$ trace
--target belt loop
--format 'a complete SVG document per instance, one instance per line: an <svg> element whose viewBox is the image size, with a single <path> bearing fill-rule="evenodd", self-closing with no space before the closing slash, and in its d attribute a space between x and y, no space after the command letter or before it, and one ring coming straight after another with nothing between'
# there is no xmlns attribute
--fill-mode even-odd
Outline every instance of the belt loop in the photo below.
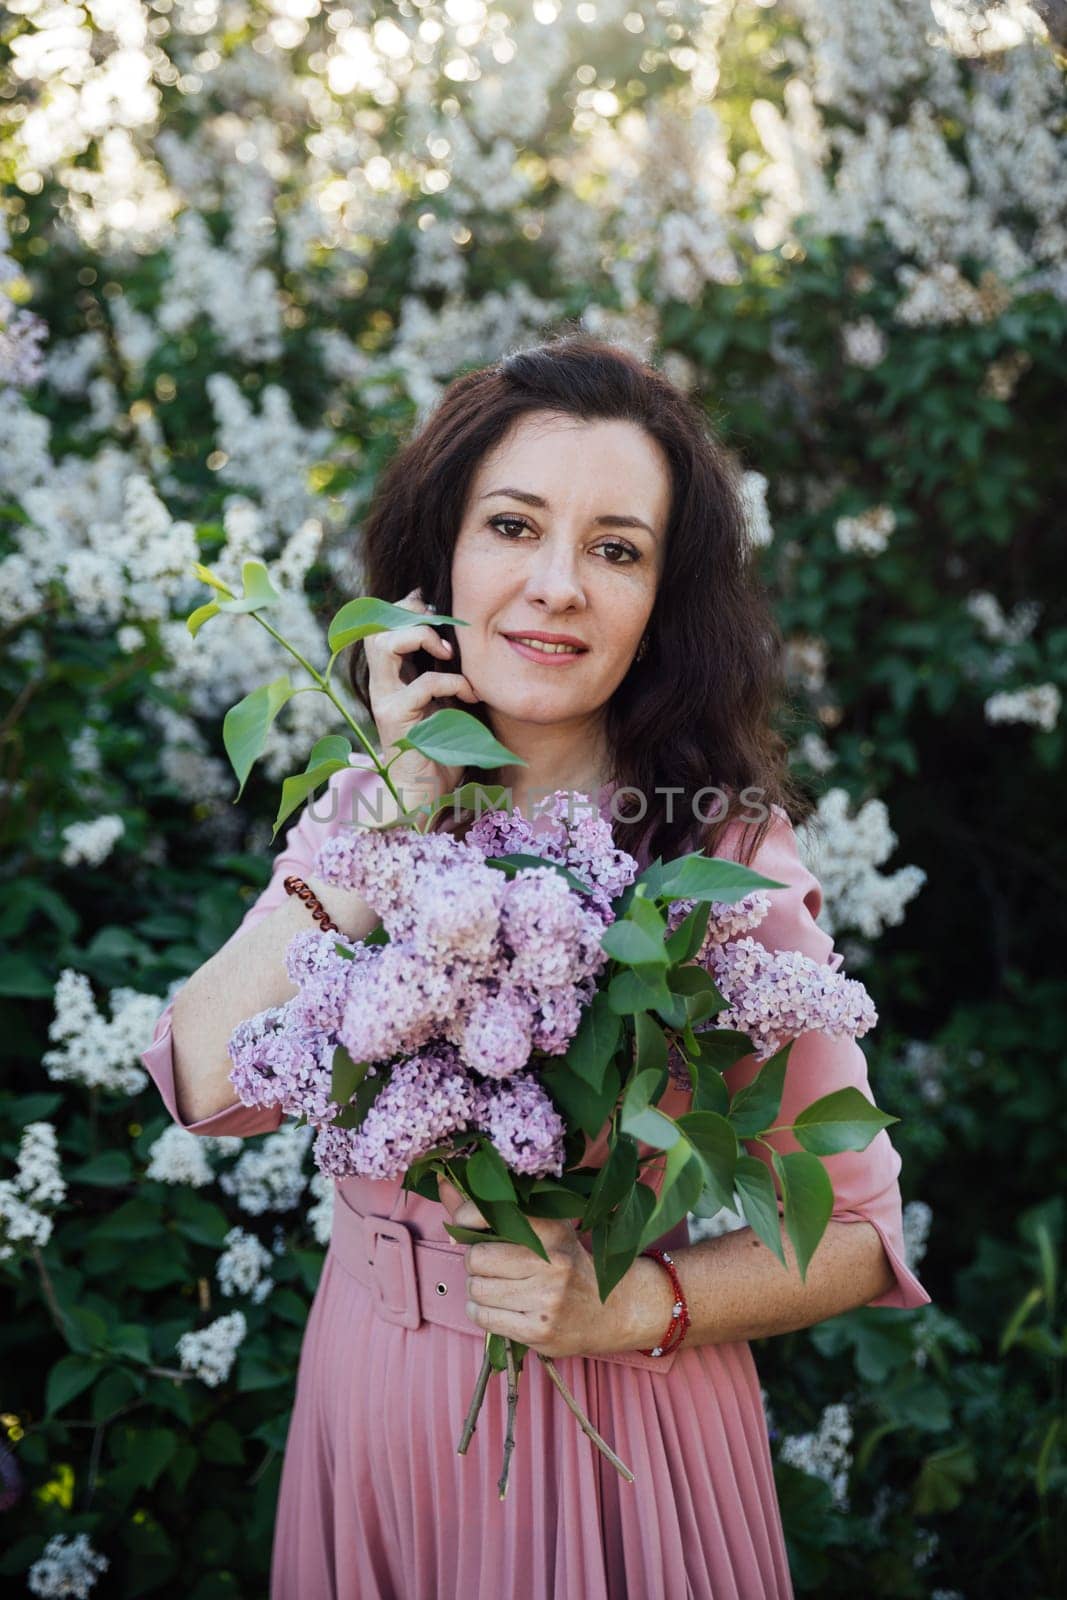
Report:
<svg viewBox="0 0 1067 1600"><path fill-rule="evenodd" d="M364 1218L368 1262L371 1267L378 1314L386 1320L411 1329L418 1329L423 1322L411 1231L403 1222L369 1215Z"/></svg>

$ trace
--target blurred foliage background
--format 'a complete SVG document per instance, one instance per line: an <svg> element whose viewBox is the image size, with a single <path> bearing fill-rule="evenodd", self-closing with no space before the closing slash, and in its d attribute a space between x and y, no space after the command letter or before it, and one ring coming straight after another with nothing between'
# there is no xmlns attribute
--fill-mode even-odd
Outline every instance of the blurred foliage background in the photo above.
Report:
<svg viewBox="0 0 1067 1600"><path fill-rule="evenodd" d="M276 784L327 730L316 695L291 701L238 808L220 737L222 713L272 670L271 642L253 621L188 638L197 558L238 581L243 558L263 558L286 599L280 629L324 660L323 620L360 586L359 527L381 464L457 373L574 324L638 350L699 399L743 465L753 548L788 640L794 761L821 798L805 847L827 896L821 919L873 995L882 1020L866 1044L876 1102L897 1115L909 1253L934 1299L916 1313L871 1307L756 1346L797 1593L955 1599L1062 1593L1064 1127L1062 913L1067 861L1053 784L1062 770L1067 624L1056 540L1067 490L1061 428L1067 316L1062 6L946 0L569 0L372 4L365 0L10 0L0 20L0 833L0 1016L7 1066L0 1102L1 1575L39 1595L230 1597L262 1594L300 1336L329 1235L331 1198L295 1125L263 1139L202 1140L171 1124L138 1062L164 998L223 941L268 876Z"/></svg>

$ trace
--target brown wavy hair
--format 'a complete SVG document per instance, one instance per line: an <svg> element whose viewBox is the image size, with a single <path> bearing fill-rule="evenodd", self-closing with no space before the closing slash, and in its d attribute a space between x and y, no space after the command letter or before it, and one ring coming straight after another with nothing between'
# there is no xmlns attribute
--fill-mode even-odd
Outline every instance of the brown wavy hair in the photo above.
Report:
<svg viewBox="0 0 1067 1600"><path fill-rule="evenodd" d="M605 709L605 731L619 785L636 789L648 799L647 813L635 817L632 807L612 823L616 846L634 853L643 845L666 861L691 848L713 853L724 828L739 817L746 826L740 859L748 864L770 825L772 805L780 805L795 826L809 819L816 806L788 769L788 746L773 720L792 711L786 690L783 639L752 561L738 470L698 404L638 355L583 332L567 331L483 368L456 376L419 430L394 454L378 479L361 540L362 592L395 602L417 587L438 612L450 614L452 558L475 473L484 456L527 414L548 411L585 420L622 419L638 425L659 443L669 463L672 489L663 574L646 631L646 654L633 661ZM365 651L354 647L347 670L357 700L371 712ZM703 796L700 810L720 813L704 824L694 819L690 799L706 786L718 786L725 798ZM454 644L455 670L461 670L461 630L448 624L439 631ZM442 666L427 650L409 657L416 673ZM440 699L435 708L455 704L489 724L483 707ZM469 768L462 781L499 782L492 773ZM656 789L682 789L669 822L666 795ZM741 807L765 810L759 821Z"/></svg>

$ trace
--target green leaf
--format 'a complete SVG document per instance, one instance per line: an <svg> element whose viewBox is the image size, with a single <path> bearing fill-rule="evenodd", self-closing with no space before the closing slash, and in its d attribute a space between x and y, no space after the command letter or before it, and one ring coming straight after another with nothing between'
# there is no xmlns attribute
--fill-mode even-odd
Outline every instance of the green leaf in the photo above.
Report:
<svg viewBox="0 0 1067 1600"><path fill-rule="evenodd" d="M227 711L223 724L223 742L239 783L238 795L234 799L239 799L253 765L263 751L271 726L278 713L295 691L286 673L275 680L252 691Z"/></svg>
<svg viewBox="0 0 1067 1600"><path fill-rule="evenodd" d="M592 1139L596 1138L615 1105L621 1086L619 1070L613 1062L608 1065L599 1091L595 1090L568 1067L565 1061L552 1060L542 1069L541 1076L544 1085L569 1122L578 1126Z"/></svg>
<svg viewBox="0 0 1067 1600"><path fill-rule="evenodd" d="M794 1122L795 1137L803 1149L817 1156L826 1156L849 1150L864 1151L881 1129L901 1119L882 1112L856 1086L848 1086L822 1097L799 1113Z"/></svg>
<svg viewBox="0 0 1067 1600"><path fill-rule="evenodd" d="M648 1185L638 1181L618 1207L610 1223L594 1229L592 1239L594 1263L601 1302L605 1301L612 1290L630 1268L637 1253L638 1241L645 1223L656 1205L656 1194Z"/></svg>
<svg viewBox="0 0 1067 1600"><path fill-rule="evenodd" d="M529 765L526 761L498 741L484 724L467 712L454 708L443 708L417 723L406 736L394 741L397 750L415 749L428 759L448 767L473 766L483 768L494 768L506 764Z"/></svg>
<svg viewBox="0 0 1067 1600"><path fill-rule="evenodd" d="M729 1107L729 1092L722 1074L714 1068L687 1059L687 1068L693 1087L691 1110L712 1112L725 1117Z"/></svg>
<svg viewBox="0 0 1067 1600"><path fill-rule="evenodd" d="M627 913L606 928L601 937L601 947L614 959L632 967L647 968L668 967L669 957L664 938L666 924L662 916L646 898L639 896L632 901Z"/></svg>
<svg viewBox="0 0 1067 1600"><path fill-rule="evenodd" d="M772 1176L765 1165L755 1157L743 1153L738 1159L734 1182L743 1215L756 1234L773 1252L782 1264L787 1265L781 1238L778 1205Z"/></svg>
<svg viewBox="0 0 1067 1600"><path fill-rule="evenodd" d="M818 1157L803 1151L784 1155L775 1150L772 1154L772 1163L781 1183L786 1229L795 1249L801 1280L805 1279L807 1266L824 1232L833 1208L834 1196L830 1178Z"/></svg>
<svg viewBox="0 0 1067 1600"><path fill-rule="evenodd" d="M637 1141L627 1134L619 1133L606 1161L600 1168L583 1215L583 1232L596 1228L614 1207L634 1188L638 1173L638 1152Z"/></svg>
<svg viewBox="0 0 1067 1600"><path fill-rule="evenodd" d="M50 1370L46 1384L45 1403L47 1415L52 1416L92 1384L101 1373L101 1361L83 1355L75 1354L62 1357Z"/></svg>
<svg viewBox="0 0 1067 1600"><path fill-rule="evenodd" d="M662 1092L664 1072L660 1070L648 1069L636 1074L627 1088L620 1112L620 1128L633 1137L659 1149L671 1149L680 1138L677 1122L652 1106L651 1099Z"/></svg>
<svg viewBox="0 0 1067 1600"><path fill-rule="evenodd" d="M305 771L310 772L326 761L336 761L343 765L349 765L353 747L348 737L342 734L332 734L321 737L313 746L306 764Z"/></svg>
<svg viewBox="0 0 1067 1600"><path fill-rule="evenodd" d="M734 1096L730 1104L729 1119L738 1137L743 1138L761 1134L774 1125L780 1108L786 1068L792 1040L787 1045L766 1061L754 1079Z"/></svg>
<svg viewBox="0 0 1067 1600"><path fill-rule="evenodd" d="M218 592L228 597L233 597L233 591L222 581L215 576L205 564L195 563L193 569L196 576L203 582L213 588Z"/></svg>
<svg viewBox="0 0 1067 1600"><path fill-rule="evenodd" d="M636 1062L640 1070L654 1070L659 1074L667 1070L668 1056L668 1043L662 1029L648 1013L641 1013L635 1019Z"/></svg>
<svg viewBox="0 0 1067 1600"><path fill-rule="evenodd" d="M331 651L335 655L352 643L370 635L424 623L434 626L448 625L461 626L469 625L462 619L437 613L423 615L372 596L362 596L346 603L333 617L328 627L328 641Z"/></svg>
<svg viewBox="0 0 1067 1600"><path fill-rule="evenodd" d="M495 1234L501 1239L528 1247L543 1260L549 1261L548 1254L541 1240L519 1208L517 1204L499 1201L479 1200L479 1208L485 1216Z"/></svg>
<svg viewBox="0 0 1067 1600"><path fill-rule="evenodd" d="M499 1152L492 1145L484 1144L467 1160L466 1173L469 1186L479 1204L480 1210L482 1200L516 1203L517 1198L511 1175Z"/></svg>
<svg viewBox="0 0 1067 1600"><path fill-rule="evenodd" d="M560 863L547 860L543 857L532 854L514 852L504 856L485 858L485 864L505 873L508 878L514 878L520 871L530 869L555 871L577 892L588 893L589 886L575 874Z"/></svg>
<svg viewBox="0 0 1067 1600"><path fill-rule="evenodd" d="M37 998L51 997L55 988L54 978L31 956L25 951L5 951L0 962L0 995L12 997Z"/></svg>
<svg viewBox="0 0 1067 1600"><path fill-rule="evenodd" d="M711 902L700 902L690 911L671 935L667 938L666 946L671 963L688 963L694 958L702 943L710 916Z"/></svg>
<svg viewBox="0 0 1067 1600"><path fill-rule="evenodd" d="M658 890L659 897L670 900L722 901L732 903L757 889L783 888L787 886L730 860L708 857L700 851L677 858L662 875Z"/></svg>
<svg viewBox="0 0 1067 1600"><path fill-rule="evenodd" d="M366 1076L369 1062L354 1062L343 1043L337 1043L334 1049L331 1066L331 1098L342 1106L347 1105Z"/></svg>
<svg viewBox="0 0 1067 1600"><path fill-rule="evenodd" d="M190 635L195 636L206 621L219 614L220 606L218 602L210 601L196 608L186 619L186 624Z"/></svg>
<svg viewBox="0 0 1067 1600"><path fill-rule="evenodd" d="M326 760L308 771L287 777L283 782L278 809L273 825L272 842L286 818L301 804L312 791L328 780L336 772L350 766L348 759L340 760Z"/></svg>
<svg viewBox="0 0 1067 1600"><path fill-rule="evenodd" d="M965 1486L975 1482L977 1471L971 1445L964 1440L928 1456L922 1466L914 1489L914 1508L916 1514L923 1517L953 1511L963 1502Z"/></svg>
<svg viewBox="0 0 1067 1600"><path fill-rule="evenodd" d="M218 610L230 613L241 614L250 613L280 602L281 596L273 586L266 566L260 560L250 559L243 562L242 571L243 596L218 602Z"/></svg>
<svg viewBox="0 0 1067 1600"><path fill-rule="evenodd" d="M653 1010L669 1019L672 1008L679 1004L665 984L662 968L623 970L614 976L609 983L606 992L611 1009L621 1015L634 1015ZM656 981L649 981L646 971L656 972Z"/></svg>
<svg viewBox="0 0 1067 1600"><path fill-rule="evenodd" d="M108 1188L117 1188L132 1181L133 1169L129 1154L121 1150L110 1150L102 1152L84 1164L71 1170L68 1175L72 1182Z"/></svg>
<svg viewBox="0 0 1067 1600"><path fill-rule="evenodd" d="M716 1200L719 1208L727 1208L733 1205L734 1182L739 1153L737 1137L726 1118L710 1110L693 1110L678 1117L677 1125L703 1162L705 1173L705 1187L711 1191L710 1198Z"/></svg>
<svg viewBox="0 0 1067 1600"><path fill-rule="evenodd" d="M583 1010L579 1026L566 1051L565 1062L595 1090L599 1090L603 1083L605 1073L618 1047L622 1030L621 1018L613 1012L603 991L598 991L588 1006Z"/></svg>
<svg viewBox="0 0 1067 1600"><path fill-rule="evenodd" d="M705 1171L703 1162L686 1140L681 1138L668 1152L665 1164L663 1181L657 1205L647 1219L638 1242L638 1251L643 1250L671 1229L686 1216L701 1194L705 1184Z"/></svg>

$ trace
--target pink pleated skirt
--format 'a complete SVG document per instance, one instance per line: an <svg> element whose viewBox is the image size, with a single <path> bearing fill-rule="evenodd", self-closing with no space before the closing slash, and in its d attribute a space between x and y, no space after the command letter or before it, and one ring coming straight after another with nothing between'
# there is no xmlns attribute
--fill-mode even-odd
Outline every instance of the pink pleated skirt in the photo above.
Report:
<svg viewBox="0 0 1067 1600"><path fill-rule="evenodd" d="M661 1362L634 1352L610 1358L560 1357L555 1366L595 1426L636 1477L628 1483L585 1436L532 1351L524 1359L507 1495L497 1494L506 1421L506 1382L493 1374L467 1454L456 1449L482 1360L485 1332L465 1318L465 1253L440 1227L446 1208L391 1185L346 1179L336 1185L333 1235L306 1327L280 1487L272 1559L270 1600L609 1600L792 1600L792 1589L756 1367L748 1343L684 1347ZM684 1244L685 1223L666 1238Z"/></svg>

